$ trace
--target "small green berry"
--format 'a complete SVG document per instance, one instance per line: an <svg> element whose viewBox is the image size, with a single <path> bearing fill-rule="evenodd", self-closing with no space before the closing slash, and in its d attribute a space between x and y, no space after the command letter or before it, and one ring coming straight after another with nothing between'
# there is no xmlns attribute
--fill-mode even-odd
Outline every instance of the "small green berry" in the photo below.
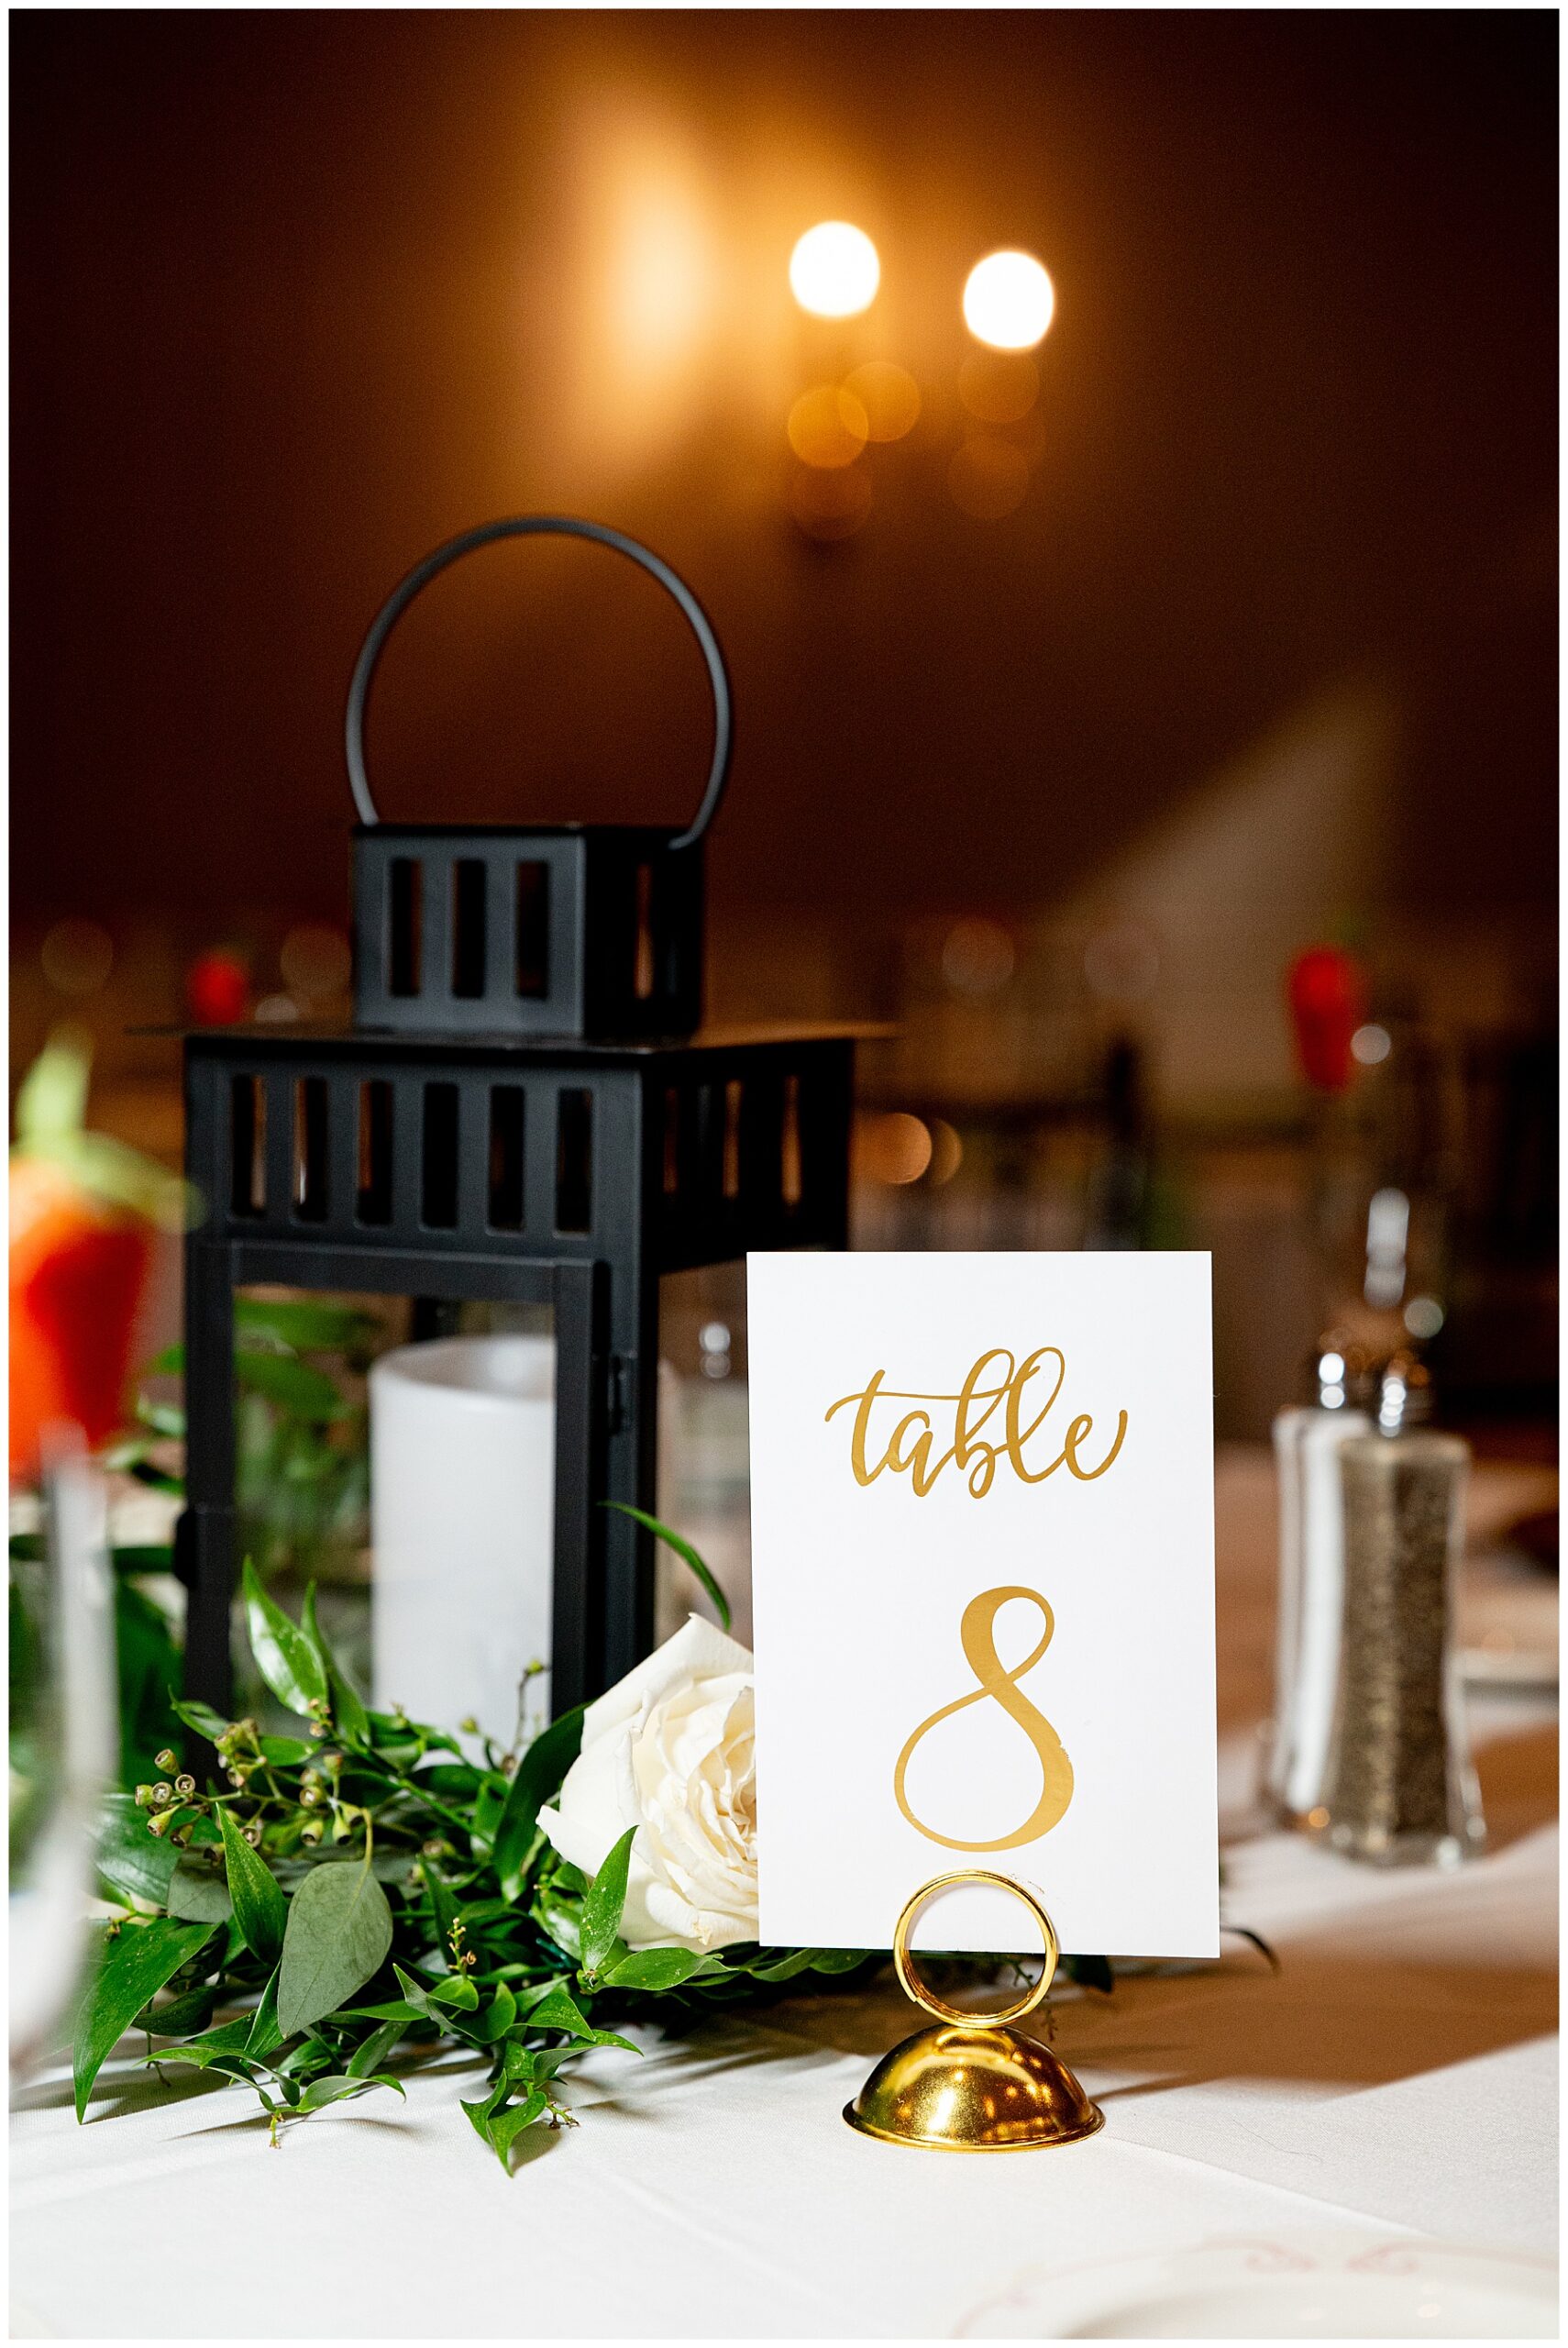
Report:
<svg viewBox="0 0 1568 2348"><path fill-rule="evenodd" d="M182 1797L188 1799L196 1792L196 1785L194 1778L188 1774L181 1774L174 1781L175 1791Z"/></svg>
<svg viewBox="0 0 1568 2348"><path fill-rule="evenodd" d="M156 1755L156 1762L159 1768L165 1771L175 1771L178 1767L178 1755L171 1749L166 1748Z"/></svg>
<svg viewBox="0 0 1568 2348"><path fill-rule="evenodd" d="M170 1783L160 1780L152 1788L152 1800L155 1805L160 1808L170 1805L173 1799L173 1789Z"/></svg>

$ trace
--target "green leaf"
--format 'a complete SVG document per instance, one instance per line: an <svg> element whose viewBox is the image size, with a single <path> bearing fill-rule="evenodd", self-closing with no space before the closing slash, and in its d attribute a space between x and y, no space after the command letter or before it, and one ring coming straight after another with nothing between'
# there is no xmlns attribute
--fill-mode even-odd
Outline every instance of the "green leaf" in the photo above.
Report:
<svg viewBox="0 0 1568 2348"><path fill-rule="evenodd" d="M216 1991L214 1985L202 1985L173 1999L160 2009L149 2006L135 2018L134 2025L154 2035L182 2037L202 2031L210 2021L215 2004Z"/></svg>
<svg viewBox="0 0 1568 2348"><path fill-rule="evenodd" d="M481 2131L496 2151L503 2169L510 2175L510 2154L512 2146L518 2134L543 2117L548 2107L548 2099L541 2089L534 2088L519 2103L508 2105L491 2116Z"/></svg>
<svg viewBox="0 0 1568 2348"><path fill-rule="evenodd" d="M330 1671L331 1700L336 1729L340 1740L351 1745L367 1748L371 1743L368 1713L360 1697L334 1659Z"/></svg>
<svg viewBox="0 0 1568 2348"><path fill-rule="evenodd" d="M367 1863L353 1866L320 1866L307 1876L289 1903L278 2002L279 2022L285 2038L342 2005L379 1970L391 1946L394 1926L385 1894Z"/></svg>
<svg viewBox="0 0 1568 2348"><path fill-rule="evenodd" d="M504 2075L493 2083L485 2098L471 2102L460 2099L462 2108L482 2140L489 2143L487 2122L491 2115L508 2092L511 2080Z"/></svg>
<svg viewBox="0 0 1568 2348"><path fill-rule="evenodd" d="M432 2002L453 2010L468 2011L477 2010L480 2001L478 1988L465 1975L453 1974L445 1977L435 1985L430 1993Z"/></svg>
<svg viewBox="0 0 1568 2348"><path fill-rule="evenodd" d="M254 2018L248 2013L208 2030L182 2048L182 2056L193 2062L204 2063L214 2056L243 2053L254 2025Z"/></svg>
<svg viewBox="0 0 1568 2348"><path fill-rule="evenodd" d="M728 1600L710 1567L690 1543L656 1517L630 1504L608 1500L603 1504L635 1520L671 1548L685 1563L712 1602L723 1631L729 1633L732 1626L732 1611Z"/></svg>
<svg viewBox="0 0 1568 2348"><path fill-rule="evenodd" d="M276 1767L297 1767L309 1759L315 1748L308 1742L303 1740L265 1735L257 1741L263 1758Z"/></svg>
<svg viewBox="0 0 1568 2348"><path fill-rule="evenodd" d="M255 2012L243 2051L248 2058L261 2060L273 2054L284 2040L277 2020L277 1998L281 1968L276 1966L269 1977Z"/></svg>
<svg viewBox="0 0 1568 2348"><path fill-rule="evenodd" d="M204 1703L194 1700L171 1698L171 1706L177 1717L208 1742L215 1744L219 1737L226 1733L231 1723Z"/></svg>
<svg viewBox="0 0 1568 2348"><path fill-rule="evenodd" d="M557 1791L580 1750L584 1707L579 1705L552 1722L523 1753L511 1781L494 1834L493 1863L504 1892L515 1897L527 1853L536 1833L540 1806Z"/></svg>
<svg viewBox="0 0 1568 2348"><path fill-rule="evenodd" d="M436 1866L429 1860L422 1856L419 1863L419 1870L431 1903L435 1940L438 1946L449 1951L453 1928L457 1920L456 1904Z"/></svg>
<svg viewBox="0 0 1568 2348"><path fill-rule="evenodd" d="M145 1814L129 1794L118 1793L107 1798L96 1856L97 1870L125 1900L146 1900L162 1909L179 1854L174 1845L149 1833Z"/></svg>
<svg viewBox="0 0 1568 2348"><path fill-rule="evenodd" d="M390 2076L369 2077L350 2074L324 2074L312 2080L301 2096L295 2109L300 2114L306 2114L330 2104L352 2098L378 2087L388 2087L403 2098L405 2092L401 2082Z"/></svg>
<svg viewBox="0 0 1568 2348"><path fill-rule="evenodd" d="M581 1916L581 1966L590 1975L596 1972L610 1955L618 1933L627 1887L632 1849L637 1828L628 1828L612 1847L584 1895Z"/></svg>
<svg viewBox="0 0 1568 2348"><path fill-rule="evenodd" d="M400 2019L383 2022L368 2035L350 2057L346 2067L348 2076L362 2077L373 2072L399 2043L404 2032L404 2024Z"/></svg>
<svg viewBox="0 0 1568 2348"><path fill-rule="evenodd" d="M225 1861L235 1916L247 1946L265 1964L276 1965L283 1947L288 1918L286 1899L267 1864L246 1839L226 1805L220 1810Z"/></svg>
<svg viewBox="0 0 1568 2348"><path fill-rule="evenodd" d="M516 1999L507 1985L502 1982L498 1987L492 1999L476 2022L470 2026L469 2034L482 2043L491 2043L504 2036L515 2021L517 2010Z"/></svg>
<svg viewBox="0 0 1568 2348"><path fill-rule="evenodd" d="M630 1954L604 1973L605 1983L617 1988L655 1993L669 1990L687 1981L701 1966L702 1958L690 1950L672 1947L649 1949Z"/></svg>
<svg viewBox="0 0 1568 2348"><path fill-rule="evenodd" d="M143 1927L126 1926L105 1943L102 1960L94 1974L79 2008L73 2053L74 2098L77 2119L82 2121L94 2082L113 2046L156 1994L212 1937L214 1927L207 1923L180 1923L160 1917Z"/></svg>
<svg viewBox="0 0 1568 2348"><path fill-rule="evenodd" d="M530 2030L544 2029L561 2032L590 2043L616 2046L636 2054L642 2052L632 2041L614 2032L596 2028L583 2014L569 1991L563 1987L556 1987L535 2006L527 2017L527 2026Z"/></svg>
<svg viewBox="0 0 1568 2348"><path fill-rule="evenodd" d="M169 1916L186 1921L216 1923L226 1922L233 1909L229 1889L222 1874L204 1866L196 1866L188 1859L181 1856L173 1871L164 1904Z"/></svg>
<svg viewBox="0 0 1568 2348"><path fill-rule="evenodd" d="M235 1356L236 1380L243 1390L255 1393L294 1416L314 1423L325 1423L351 1413L352 1406L331 1378L320 1370L283 1355L237 1348Z"/></svg>
<svg viewBox="0 0 1568 2348"><path fill-rule="evenodd" d="M256 1664L264 1680L280 1700L298 1714L308 1715L313 1703L325 1703L328 1693L326 1675L315 1651L306 1635L263 1590L250 1559L245 1560L243 1586L249 1638Z"/></svg>
<svg viewBox="0 0 1568 2348"><path fill-rule="evenodd" d="M235 1299L235 1324L238 1333L262 1335L298 1351L336 1351L363 1344L376 1334L377 1324L371 1316L356 1309L313 1301L260 1299L243 1296Z"/></svg>

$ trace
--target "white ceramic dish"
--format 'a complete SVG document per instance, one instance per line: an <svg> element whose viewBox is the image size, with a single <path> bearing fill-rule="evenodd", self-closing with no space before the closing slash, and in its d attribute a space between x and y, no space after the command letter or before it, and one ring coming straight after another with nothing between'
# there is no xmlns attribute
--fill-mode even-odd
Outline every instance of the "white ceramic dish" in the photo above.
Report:
<svg viewBox="0 0 1568 2348"><path fill-rule="evenodd" d="M1557 2271L1552 2262L1512 2252L1443 2245L1416 2237L1344 2232L1227 2238L1171 2254L1061 2270L1025 2268L962 2320L954 2336L976 2338L1292 2339L1511 2339L1557 2337Z"/></svg>

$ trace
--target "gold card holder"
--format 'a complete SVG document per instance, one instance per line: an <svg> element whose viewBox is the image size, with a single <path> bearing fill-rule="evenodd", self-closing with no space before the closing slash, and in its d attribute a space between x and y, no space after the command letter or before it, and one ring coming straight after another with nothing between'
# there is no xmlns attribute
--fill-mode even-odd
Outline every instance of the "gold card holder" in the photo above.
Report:
<svg viewBox="0 0 1568 2348"><path fill-rule="evenodd" d="M989 1870L966 1868L933 1877L911 1897L899 1918L893 1950L896 1974L907 1995L938 2021L907 2037L878 2063L842 2116L856 2131L890 2143L966 2152L1000 2151L1073 2143L1097 2132L1104 2117L1069 2069L1048 2047L1010 2026L1038 2009L1049 1992L1061 1952L1055 1926L1038 1896L1019 1880ZM1031 1911L1043 1935L1043 1959L1041 1975L1021 1999L993 2015L976 2016L946 2004L918 1977L911 1955L909 1939L916 1916L928 1901L951 1888L973 1882L1011 1892Z"/></svg>

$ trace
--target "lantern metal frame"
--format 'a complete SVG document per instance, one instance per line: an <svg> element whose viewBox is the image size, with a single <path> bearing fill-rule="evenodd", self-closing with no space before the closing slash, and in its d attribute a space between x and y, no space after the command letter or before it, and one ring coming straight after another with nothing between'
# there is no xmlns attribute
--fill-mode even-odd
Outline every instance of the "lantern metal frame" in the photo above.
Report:
<svg viewBox="0 0 1568 2348"><path fill-rule="evenodd" d="M549 1306L557 1349L551 1702L558 1712L611 1685L653 1645L654 1541L609 1501L652 1510L656 1494L659 1280L664 1274L734 1260L752 1249L846 1246L854 1040L881 1030L854 1024L694 1030L701 1011L701 838L721 800L730 753L729 689L715 636L689 588L636 541L569 517L522 516L453 538L406 576L379 614L356 666L348 721L348 771L362 821L355 834L355 1024L200 1030L185 1036L186 1170L207 1212L185 1242L187 1501L176 1537L176 1566L189 1590L185 1690L221 1709L230 1694L230 1615L236 1574L234 1293L262 1282L411 1297L425 1309L483 1300ZM500 536L583 536L628 555L676 593L707 659L715 703L714 757L698 817L685 828L381 826L365 781L361 735L370 682L391 626L423 585L458 556ZM537 933L542 872L549 913Z"/></svg>

